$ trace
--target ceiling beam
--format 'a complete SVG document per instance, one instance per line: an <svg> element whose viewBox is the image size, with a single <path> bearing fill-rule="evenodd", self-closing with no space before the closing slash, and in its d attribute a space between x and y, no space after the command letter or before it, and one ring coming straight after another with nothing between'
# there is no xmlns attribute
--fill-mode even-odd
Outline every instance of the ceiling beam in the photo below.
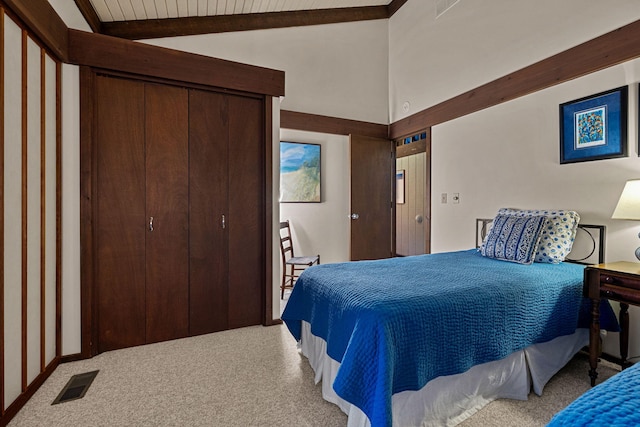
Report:
<svg viewBox="0 0 640 427"><path fill-rule="evenodd" d="M89 0L75 0L76 5L85 19L94 33L102 33L102 24L93 6Z"/></svg>
<svg viewBox="0 0 640 427"><path fill-rule="evenodd" d="M373 6L310 10L211 16L107 22L101 24L102 34L134 40L204 34L292 27L327 24L370 20L385 19L389 18L390 10L398 8L407 0L395 0L388 6Z"/></svg>
<svg viewBox="0 0 640 427"><path fill-rule="evenodd" d="M392 0L388 6L387 4L388 16L389 18L395 14L407 1L408 0Z"/></svg>

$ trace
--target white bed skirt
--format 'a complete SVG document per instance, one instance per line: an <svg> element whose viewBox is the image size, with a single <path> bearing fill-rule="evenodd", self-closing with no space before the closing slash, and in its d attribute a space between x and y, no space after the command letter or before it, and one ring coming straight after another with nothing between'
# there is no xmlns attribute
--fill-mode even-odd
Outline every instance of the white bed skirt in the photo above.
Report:
<svg viewBox="0 0 640 427"><path fill-rule="evenodd" d="M588 329L579 329L572 335L564 336L545 343L533 345L523 350L514 353L504 359L475 366L465 373L449 376L435 378L418 391L407 391L395 394L392 398L393 426L453 426L459 424L495 399L502 398L526 400L531 389L540 396L546 383L556 373L584 346L588 343ZM323 339L311 334L309 323L303 321L300 348L303 355L307 357L315 373L316 384L322 380L322 390L324 399L337 405L348 415L348 427L370 427L368 417L358 408L339 397L333 389L332 385L341 364L326 355L326 343Z"/></svg>

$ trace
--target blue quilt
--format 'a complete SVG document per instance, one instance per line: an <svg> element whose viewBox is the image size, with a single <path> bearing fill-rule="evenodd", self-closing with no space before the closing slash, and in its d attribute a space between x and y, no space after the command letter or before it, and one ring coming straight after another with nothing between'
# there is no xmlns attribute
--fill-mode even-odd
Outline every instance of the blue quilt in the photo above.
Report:
<svg viewBox="0 0 640 427"><path fill-rule="evenodd" d="M569 263L523 265L483 257L475 250L379 260L319 265L307 269L297 281L281 318L298 341L301 336L301 320L311 323L311 333L326 340L328 356L342 364L332 385L337 394L363 411L373 426L391 426L391 394L409 390L418 390L434 377L462 373L475 365L503 358L530 345L573 333L577 327L582 298L583 266Z"/></svg>
<svg viewBox="0 0 640 427"><path fill-rule="evenodd" d="M568 426L636 426L640 425L640 373L640 364L635 364L589 390L552 418L548 425L553 427Z"/></svg>

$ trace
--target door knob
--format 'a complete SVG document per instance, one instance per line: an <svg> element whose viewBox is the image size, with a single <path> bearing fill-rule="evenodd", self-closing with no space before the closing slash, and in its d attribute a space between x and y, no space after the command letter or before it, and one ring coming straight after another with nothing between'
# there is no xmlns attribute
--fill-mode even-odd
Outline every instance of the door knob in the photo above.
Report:
<svg viewBox="0 0 640 427"><path fill-rule="evenodd" d="M154 219L151 215L149 222L149 230L150 232L154 231L153 223Z"/></svg>
<svg viewBox="0 0 640 427"><path fill-rule="evenodd" d="M355 220L359 219L359 214L355 213L353 213L349 215L350 219Z"/></svg>

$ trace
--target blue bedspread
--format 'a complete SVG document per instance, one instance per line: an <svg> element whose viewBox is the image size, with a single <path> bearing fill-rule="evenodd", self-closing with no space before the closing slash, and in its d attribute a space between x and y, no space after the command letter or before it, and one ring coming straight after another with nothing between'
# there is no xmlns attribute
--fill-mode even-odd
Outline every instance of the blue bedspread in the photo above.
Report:
<svg viewBox="0 0 640 427"><path fill-rule="evenodd" d="M640 364L634 364L633 366L610 378L606 381L589 390L552 418L548 426L556 427L565 426L591 426L595 427L605 426L609 427L618 426L636 426L640 425L640 373Z"/></svg>
<svg viewBox="0 0 640 427"><path fill-rule="evenodd" d="M483 257L475 250L380 260L320 265L307 269L297 281L282 317L294 337L301 339L301 320L311 323L311 332L327 341L327 354L341 364L333 386L339 396L363 410L373 426L391 426L391 395L406 390L418 390L435 377L464 372L475 365L504 358L513 352L576 331L582 299L583 266L569 263L523 265Z"/></svg>

